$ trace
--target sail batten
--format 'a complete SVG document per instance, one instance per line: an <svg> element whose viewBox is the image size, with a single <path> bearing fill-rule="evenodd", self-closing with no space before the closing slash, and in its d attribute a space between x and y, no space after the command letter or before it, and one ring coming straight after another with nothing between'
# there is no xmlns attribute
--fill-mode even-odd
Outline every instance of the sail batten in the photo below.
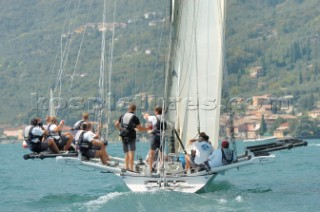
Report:
<svg viewBox="0 0 320 212"><path fill-rule="evenodd" d="M210 136L212 142L217 146L219 128L220 108L221 88L223 68L224 4L224 0L181 1L176 0L172 8L174 8L173 15L175 32L173 60L171 66L171 71L177 74L176 76L171 76L170 97L175 100L174 107L169 109L168 114L168 118L178 131L183 142L187 142L188 140L197 136L199 128Z"/></svg>

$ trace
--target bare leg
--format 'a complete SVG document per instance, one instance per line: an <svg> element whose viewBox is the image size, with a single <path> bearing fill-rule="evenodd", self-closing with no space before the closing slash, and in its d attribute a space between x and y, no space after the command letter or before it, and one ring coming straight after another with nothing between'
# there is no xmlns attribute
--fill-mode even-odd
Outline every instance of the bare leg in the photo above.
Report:
<svg viewBox="0 0 320 212"><path fill-rule="evenodd" d="M148 161L149 163L149 169L150 173L152 173L153 161L153 160L155 154L155 150L150 150L149 153Z"/></svg>
<svg viewBox="0 0 320 212"><path fill-rule="evenodd" d="M109 158L108 153L107 153L105 145L103 145L102 144L101 149L102 156L107 164L108 164Z"/></svg>
<svg viewBox="0 0 320 212"><path fill-rule="evenodd" d="M185 160L186 162L185 169L188 170L190 169L190 163L191 165L190 158L188 155L185 155Z"/></svg>
<svg viewBox="0 0 320 212"><path fill-rule="evenodd" d="M65 146L64 147L64 151L68 151L71 145L73 140L73 136L70 134L69 134L65 136L69 139L68 140Z"/></svg>
<svg viewBox="0 0 320 212"><path fill-rule="evenodd" d="M109 161L110 160L108 152L107 151L105 147L104 150L106 157L107 161Z"/></svg>
<svg viewBox="0 0 320 212"><path fill-rule="evenodd" d="M106 156L106 152L105 149L100 149L102 150L97 150L95 156L100 158L101 162L105 165L109 165L108 164Z"/></svg>
<svg viewBox="0 0 320 212"><path fill-rule="evenodd" d="M129 158L128 153L129 152L125 153L125 169L129 169Z"/></svg>
<svg viewBox="0 0 320 212"><path fill-rule="evenodd" d="M48 142L49 148L55 153L60 154L59 148L57 146L54 140L53 139L49 139Z"/></svg>
<svg viewBox="0 0 320 212"><path fill-rule="evenodd" d="M130 151L127 153L128 157L129 168L132 172L133 171L134 157L134 151Z"/></svg>

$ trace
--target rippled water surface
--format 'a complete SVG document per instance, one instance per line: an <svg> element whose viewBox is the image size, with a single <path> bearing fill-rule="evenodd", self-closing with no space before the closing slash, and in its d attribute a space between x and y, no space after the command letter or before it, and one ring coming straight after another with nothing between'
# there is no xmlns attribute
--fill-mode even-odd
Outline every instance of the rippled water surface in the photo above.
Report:
<svg viewBox="0 0 320 212"><path fill-rule="evenodd" d="M36 160L25 160L21 157L29 151L21 148L21 144L0 144L1 167L0 172L0 211L128 211L236 211L320 211L320 164L319 160L320 150L320 140L309 140L309 146L290 150L275 152L276 156L275 162L263 165L257 165L229 171L223 175L219 175L212 184L203 191L196 194L190 194L164 191L135 193L128 190L121 180L114 175L100 172L91 168L62 166L56 163L54 159ZM116 156L122 156L121 144L111 143L108 148L109 152ZM138 143L138 154L145 156L148 149L148 143ZM243 143L240 143L240 150Z"/></svg>

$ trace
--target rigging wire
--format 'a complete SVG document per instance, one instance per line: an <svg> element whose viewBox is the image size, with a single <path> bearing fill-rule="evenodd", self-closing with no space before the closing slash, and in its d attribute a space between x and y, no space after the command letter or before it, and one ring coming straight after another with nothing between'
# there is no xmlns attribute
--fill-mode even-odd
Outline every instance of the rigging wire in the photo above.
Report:
<svg viewBox="0 0 320 212"><path fill-rule="evenodd" d="M164 35L164 31L166 23L165 17L163 24L162 25L160 36L160 37L157 50L156 60L154 66L152 79L151 83L152 81L152 92L156 91L155 90L154 87L155 89L155 79L157 67L160 56L160 51L162 46L161 43L162 45L162 40L164 36L163 33Z"/></svg>
<svg viewBox="0 0 320 212"><path fill-rule="evenodd" d="M133 3L133 8L134 12L133 15L134 21L133 19L134 26L133 24L134 31L133 29L134 33L134 44L137 45L137 38L136 21L137 21L136 18L136 0L134 0ZM136 94L138 93L137 86L136 71L137 73L137 63L135 59L134 62L134 89L132 89L132 95ZM137 54L135 57L137 58Z"/></svg>
<svg viewBox="0 0 320 212"><path fill-rule="evenodd" d="M91 0L89 8L89 11L86 18L84 30L83 29L81 40L79 47L79 50L78 51L76 60L73 70L71 77L71 79L69 91L71 91L73 86L74 79L77 68L77 66L79 59L82 48L83 43L84 39L88 24L89 16L90 12L92 8L93 2L93 0Z"/></svg>
<svg viewBox="0 0 320 212"><path fill-rule="evenodd" d="M70 39L66 42L64 50L62 52L63 47L63 43L62 38L63 38L61 35L61 43L60 41L61 47L61 52L60 57L61 55L60 63L60 67L56 83L55 89L54 91L56 90L58 86L60 91L59 96L59 98L61 94L62 78L62 77L67 60L69 55L70 49L72 42L71 36L68 36L72 34L71 33L72 27L78 11L79 10L80 0L78 0L77 7L74 8L73 15L71 16L71 20L70 20L68 29L67 38L70 37ZM73 17L73 21L72 19Z"/></svg>
<svg viewBox="0 0 320 212"><path fill-rule="evenodd" d="M106 136L106 140L108 137L109 133L109 129L111 110L111 104L112 86L112 81L113 63L114 43L115 29L115 24L113 24L112 35L110 51L109 65L108 86L108 108L107 119ZM113 19L113 23L115 23L115 21L117 6L116 1L114 1L114 8Z"/></svg>
<svg viewBox="0 0 320 212"><path fill-rule="evenodd" d="M66 41L64 48L63 47L63 39L62 41L63 36L61 36L61 42L60 40L61 47L60 45L61 54L60 63L60 67L58 71L58 75L56 81L53 92L54 91L55 93L59 88L58 95L58 107L54 109L56 109L55 114L57 115L59 111L60 105L61 96L62 90L62 77L65 70L65 67L67 63L70 50L72 42L71 36L69 37L71 38ZM77 14L79 10L80 0L78 0L77 5L74 9L72 16L71 16L68 28L67 38L68 38L71 31L72 27L75 22L77 15Z"/></svg>
<svg viewBox="0 0 320 212"><path fill-rule="evenodd" d="M104 93L105 87L105 78L106 74L105 65L105 56L106 36L107 27L106 22L106 0L104 0L103 10L102 21L102 28L101 49L100 69L99 81L98 86L99 90L98 93L98 99L97 103L99 104L98 107L98 113L95 118L95 119L98 124L98 128L100 132L102 129L102 122L103 106L102 106L105 100L105 91ZM101 134L101 132L98 133Z"/></svg>
<svg viewBox="0 0 320 212"><path fill-rule="evenodd" d="M169 28L169 34L168 36L169 38L167 42L166 36L164 42L166 47L170 48L167 55L165 50L164 52L165 64L164 70L165 72L165 79L169 76L169 66L171 51L171 42L172 26L169 18L169 22L165 21L165 28ZM167 129L163 129L164 125L160 124L160 148L162 148L161 156L157 158L157 164L160 164L161 169L164 170L164 164L163 162L165 157L165 153L164 148L165 150L165 143L166 137L165 130ZM164 90L164 97L162 103L162 113L160 121L160 123L165 123L166 121L167 110L169 99L168 100L169 94L168 96L167 80L165 80ZM168 1L164 0L165 2L165 13L167 18L169 13L168 8L169 8Z"/></svg>
<svg viewBox="0 0 320 212"><path fill-rule="evenodd" d="M70 12L72 5L72 1L69 1L69 4L67 8L68 8L65 16L62 30L60 38L60 45L57 50L53 65L51 71L52 74L50 78L49 85L49 89L47 90L50 90L52 86L52 80L55 73L56 65L58 60L59 54L59 50L60 52L60 61L62 57L62 55L61 57L63 51L62 50L62 38L64 33L63 33L66 27L69 17ZM41 112L41 117L43 117L46 112L46 108L44 104L43 106L42 113ZM50 103L50 106L52 102L50 101L53 101L53 99L49 99ZM67 38L69 37L67 36L66 36ZM68 32L67 35L69 34ZM59 77L59 74L58 75Z"/></svg>

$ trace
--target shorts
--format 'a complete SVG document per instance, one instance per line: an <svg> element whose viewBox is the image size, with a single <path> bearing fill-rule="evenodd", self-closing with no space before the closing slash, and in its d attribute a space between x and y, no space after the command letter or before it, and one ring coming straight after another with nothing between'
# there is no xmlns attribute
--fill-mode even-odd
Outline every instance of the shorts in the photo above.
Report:
<svg viewBox="0 0 320 212"><path fill-rule="evenodd" d="M136 138L130 138L122 137L123 151L125 153L127 153L129 151L135 151L136 149Z"/></svg>
<svg viewBox="0 0 320 212"><path fill-rule="evenodd" d="M67 143L68 142L68 138L66 136L62 135L59 140L54 139L56 144L57 144L58 148L60 149L58 150L62 150Z"/></svg>
<svg viewBox="0 0 320 212"><path fill-rule="evenodd" d="M88 150L84 153L84 157L85 156L88 158L95 158L96 152L99 150L90 149Z"/></svg>
<svg viewBox="0 0 320 212"><path fill-rule="evenodd" d="M32 143L30 146L28 143L29 148L32 152L36 152L38 153L48 150L49 146L47 141L43 141L45 142Z"/></svg>
<svg viewBox="0 0 320 212"><path fill-rule="evenodd" d="M150 135L152 136L150 140L150 149L153 150L160 149L160 142L161 144L160 140L160 136L156 135ZM161 149L162 151L162 148Z"/></svg>

